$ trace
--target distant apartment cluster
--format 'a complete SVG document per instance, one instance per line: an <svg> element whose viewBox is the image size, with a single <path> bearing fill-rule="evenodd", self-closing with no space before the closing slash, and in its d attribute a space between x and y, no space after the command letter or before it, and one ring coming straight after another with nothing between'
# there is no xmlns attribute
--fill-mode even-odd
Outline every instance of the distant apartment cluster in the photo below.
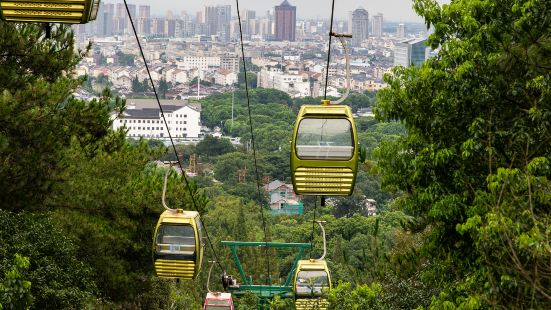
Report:
<svg viewBox="0 0 551 310"><path fill-rule="evenodd" d="M235 10L231 5L207 5L196 13L167 11L163 16L154 16L150 5L139 5L129 4L128 8L138 31L144 38L143 49L154 83L167 82L170 87L162 93L166 98L181 99L192 97L199 98L212 93L227 91L237 85L241 68L239 40L239 25ZM346 79L344 50L337 41L332 44L331 64L326 68L327 36L330 27L328 20L297 19L297 7L288 0L284 0L271 9L263 13L245 9L240 11L247 61L255 66L248 68L256 74L256 83L258 87L279 89L294 97L317 97L325 94L326 74L328 70L327 95L340 96L347 83ZM350 12L347 20L334 20L333 30L342 33L350 33L354 36L348 43L351 53L351 91L377 91L386 86L383 79L393 66L408 66L421 64L433 51L426 49L425 43L426 33L414 33L403 24L385 21L382 13L370 14L365 8L360 7ZM123 3L106 1L101 7L97 20L87 24L74 26L82 46L92 38L95 50L77 66L77 73L102 80L108 79L112 87L120 94L126 95L136 92L147 95L148 89L136 86L136 80L147 86L147 73L136 43L132 35L132 27Z"/></svg>
<svg viewBox="0 0 551 310"><path fill-rule="evenodd" d="M239 34L239 24L236 18L232 17L232 5L226 5L204 6L200 12L190 13L186 11L174 12L169 9L163 17L151 15L151 5L142 5L128 4L128 10L137 30L140 35L159 37L195 37L199 40L223 42L228 42ZM287 41L295 41L296 25L296 7L291 5L288 1L284 0L281 4L266 12L265 16L261 17L257 16L255 11L245 10L241 12L242 20L242 30L246 36L272 40ZM75 26L76 34L100 35L105 36L128 34L133 32L124 3L105 2L100 6L97 18L94 23Z"/></svg>

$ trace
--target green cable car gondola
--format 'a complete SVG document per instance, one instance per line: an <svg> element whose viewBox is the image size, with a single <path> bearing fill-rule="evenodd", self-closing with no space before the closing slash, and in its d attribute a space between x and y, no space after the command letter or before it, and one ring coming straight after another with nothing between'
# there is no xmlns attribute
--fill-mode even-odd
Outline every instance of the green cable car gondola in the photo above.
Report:
<svg viewBox="0 0 551 310"><path fill-rule="evenodd" d="M348 95L350 87L350 68L348 50L342 37L352 37L348 35L342 35L331 33L331 36L338 36L345 50L347 85L346 92L342 98L334 102L323 100L321 105L303 105L300 110L295 123L291 148L291 170L294 193L306 195L351 195L354 188L359 158L359 148L356 128L350 107L338 104L343 102Z"/></svg>
<svg viewBox="0 0 551 310"><path fill-rule="evenodd" d="M204 249L203 228L199 213L195 211L186 211L179 209L174 210L170 209L163 212L160 217L154 233L153 251L155 271L158 277L169 278L194 279L200 271Z"/></svg>
<svg viewBox="0 0 551 310"><path fill-rule="evenodd" d="M358 162L358 143L356 128L351 110L348 106L330 105L328 99L321 105L302 105L295 124L291 150L291 171L294 190L297 194L310 195L350 195L354 188Z"/></svg>
<svg viewBox="0 0 551 310"><path fill-rule="evenodd" d="M100 2L100 0L0 0L0 19L7 21L20 22L60 23L69 24L83 24L96 19Z"/></svg>

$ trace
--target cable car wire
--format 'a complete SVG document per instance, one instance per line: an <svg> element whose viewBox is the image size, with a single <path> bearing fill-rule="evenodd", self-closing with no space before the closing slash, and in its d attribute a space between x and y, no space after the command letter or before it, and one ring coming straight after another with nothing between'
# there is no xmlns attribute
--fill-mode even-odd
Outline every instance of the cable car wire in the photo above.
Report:
<svg viewBox="0 0 551 310"><path fill-rule="evenodd" d="M317 200L317 196L313 196L315 197L314 208L314 212L312 224L311 240L310 243L311 244L310 249L310 258L312 258L314 249L313 250L314 237L316 218Z"/></svg>
<svg viewBox="0 0 551 310"><path fill-rule="evenodd" d="M332 0L331 16L330 23L329 37L328 52L327 62L326 75L324 93L324 100L327 99L328 78L329 72L330 61L331 45L333 21L334 12L335 0Z"/></svg>
<svg viewBox="0 0 551 310"><path fill-rule="evenodd" d="M149 77L155 96L157 103L161 113L172 147L177 159L178 165L180 169L185 182L186 187L190 194L193 206L196 211L199 212L196 201L190 186L186 175L180 160L177 155L178 155L175 146L162 106L159 99L158 94L149 69L139 38L137 34L133 20L126 0L123 0L132 28L134 34ZM205 233L205 235L216 259L216 263L222 271L226 270L221 266L220 261L212 243L205 224L203 222L203 226Z"/></svg>
<svg viewBox="0 0 551 310"><path fill-rule="evenodd" d="M247 72L245 60L244 49L243 36L241 20L239 6L239 0L236 0L236 3L240 35L240 41L242 56L244 75L247 104L250 129L252 144L254 162L257 187L257 192L260 203L260 211L263 224L264 241L267 245L268 240L267 237L266 225L264 213L264 209L261 202L262 201L262 197L260 189L260 179L258 169L253 128L251 112L249 93L248 87ZM265 245L265 249L267 261L267 269L268 275L265 281L269 281L271 272L270 271L270 255L268 255L268 247Z"/></svg>
<svg viewBox="0 0 551 310"><path fill-rule="evenodd" d="M331 44L333 33L333 20L334 14L335 0L332 0L331 14L330 23L329 35L328 50L326 73L324 92L324 100L328 99L327 98L328 78L329 74L330 60L331 48ZM312 239L311 243L313 243L315 224L317 204L317 195L316 197L316 201L314 209L314 220L312 224ZM325 200L325 196L321 196L320 200L320 204L323 208L324 207L326 202Z"/></svg>

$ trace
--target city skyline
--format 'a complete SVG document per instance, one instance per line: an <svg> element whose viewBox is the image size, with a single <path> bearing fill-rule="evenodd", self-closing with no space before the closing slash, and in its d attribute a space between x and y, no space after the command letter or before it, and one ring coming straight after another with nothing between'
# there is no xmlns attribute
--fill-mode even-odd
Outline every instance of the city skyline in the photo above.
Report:
<svg viewBox="0 0 551 310"><path fill-rule="evenodd" d="M382 13L387 21L414 22L421 22L424 20L415 13L412 7L412 0L395 0L388 2L369 2L358 0L341 0L335 2L335 11L334 18L337 20L347 20L350 12L358 8L364 8L371 14ZM130 3L140 5L151 5L151 15L164 16L169 9L178 15L182 10L192 15L201 10L206 6L227 5L231 5L232 9L232 16L237 16L235 0L206 0L198 2L190 2L183 5L167 0L157 0L154 2L150 0L137 0ZM290 0L290 4L297 7L296 11L297 19L329 19L331 14L331 0ZM248 10L253 10L257 12L257 17L265 15L266 11L273 10L275 6L280 4L282 0L264 1L242 0L239 2L241 11ZM440 0L439 3L448 3L450 0ZM105 2L107 3L118 2L115 0Z"/></svg>

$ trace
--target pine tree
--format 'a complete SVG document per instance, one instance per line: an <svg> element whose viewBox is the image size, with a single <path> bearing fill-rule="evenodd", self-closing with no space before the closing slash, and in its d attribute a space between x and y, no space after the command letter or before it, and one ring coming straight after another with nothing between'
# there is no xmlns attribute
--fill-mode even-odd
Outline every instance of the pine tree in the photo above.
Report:
<svg viewBox="0 0 551 310"><path fill-rule="evenodd" d="M93 145L107 135L110 122L109 97L89 102L75 99L71 94L82 84L83 79L73 76L76 65L88 50L76 51L73 33L68 26L53 27L51 39L45 38L45 30L37 25L0 22L0 125L0 187L3 193L0 197L0 209L9 210L20 210L25 207L39 208L54 182L60 181L58 177L65 164L62 159L65 152L75 140L82 144L87 144L88 151L93 151Z"/></svg>

